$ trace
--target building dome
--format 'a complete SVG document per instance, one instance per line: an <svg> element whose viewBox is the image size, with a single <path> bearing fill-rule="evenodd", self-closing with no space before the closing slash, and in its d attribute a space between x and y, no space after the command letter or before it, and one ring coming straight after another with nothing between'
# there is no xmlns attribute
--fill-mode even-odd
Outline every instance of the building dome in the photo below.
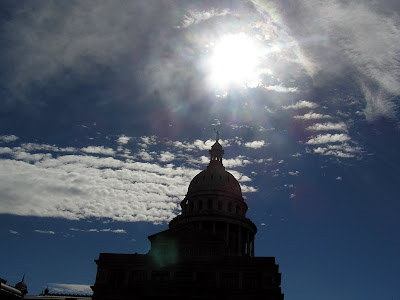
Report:
<svg viewBox="0 0 400 300"><path fill-rule="evenodd" d="M240 184L239 183L232 174L226 171L221 162L217 161L211 161L207 169L202 171L193 178L188 188L187 197L195 196L197 194L208 193L212 193L221 196L225 195L238 200L244 201L243 200Z"/></svg>
<svg viewBox="0 0 400 300"><path fill-rule="evenodd" d="M209 151L210 157L210 162L207 168L194 177L191 182L188 189L187 198L190 198L194 196L200 196L204 193L208 194L211 193L220 197L227 196L233 199L243 201L241 188L239 183L232 174L226 171L222 163L222 159L224 152L223 148L218 141L219 137L219 133L217 133L217 139Z"/></svg>
<svg viewBox="0 0 400 300"><path fill-rule="evenodd" d="M181 203L182 212L182 216L191 215L189 216L210 214L215 215L224 215L233 216L241 218L245 218L246 212L248 208L243 198L241 188L239 183L233 175L225 170L222 161L224 151L217 139L209 151L210 157L210 162L206 169L202 171L193 178L189 185L187 194Z"/></svg>
<svg viewBox="0 0 400 300"><path fill-rule="evenodd" d="M27 286L24 281L24 277L23 276L22 280L15 285L15 288L22 292L23 295L27 294L28 292Z"/></svg>

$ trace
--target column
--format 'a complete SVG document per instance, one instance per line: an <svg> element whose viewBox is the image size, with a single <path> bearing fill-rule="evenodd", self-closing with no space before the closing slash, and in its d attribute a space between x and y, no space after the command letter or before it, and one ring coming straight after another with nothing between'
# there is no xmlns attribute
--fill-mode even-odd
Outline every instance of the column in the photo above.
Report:
<svg viewBox="0 0 400 300"><path fill-rule="evenodd" d="M251 245L251 256L254 257L254 236L252 236Z"/></svg>
<svg viewBox="0 0 400 300"><path fill-rule="evenodd" d="M242 226L238 225L238 255L241 256L242 254L242 244L241 246L242 240L242 232L241 227Z"/></svg>
<svg viewBox="0 0 400 300"><path fill-rule="evenodd" d="M226 223L226 242L228 246L229 244L229 223Z"/></svg>
<svg viewBox="0 0 400 300"><path fill-rule="evenodd" d="M249 232L247 229L247 246L246 244L247 248L246 255L250 255L250 239Z"/></svg>

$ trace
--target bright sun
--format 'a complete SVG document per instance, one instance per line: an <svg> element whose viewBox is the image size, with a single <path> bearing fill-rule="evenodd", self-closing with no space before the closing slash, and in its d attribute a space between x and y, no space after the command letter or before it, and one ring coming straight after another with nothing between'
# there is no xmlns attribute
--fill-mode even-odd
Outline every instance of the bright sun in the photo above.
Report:
<svg viewBox="0 0 400 300"><path fill-rule="evenodd" d="M214 45L212 55L209 61L210 75L211 83L218 88L225 88L231 85L237 85L246 86L258 84L259 78L257 70L261 59L261 50L254 41L244 33L226 35Z"/></svg>

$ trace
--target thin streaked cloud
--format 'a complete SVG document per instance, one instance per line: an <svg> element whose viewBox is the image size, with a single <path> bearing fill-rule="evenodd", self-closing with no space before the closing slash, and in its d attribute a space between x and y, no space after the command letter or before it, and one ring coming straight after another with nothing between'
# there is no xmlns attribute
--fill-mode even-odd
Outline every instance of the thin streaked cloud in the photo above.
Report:
<svg viewBox="0 0 400 300"><path fill-rule="evenodd" d="M317 107L319 106L315 103L308 101L303 100L291 105L281 107L286 110L292 109L295 110L304 108L308 108L312 109Z"/></svg>
<svg viewBox="0 0 400 300"><path fill-rule="evenodd" d="M343 122L336 123L328 122L326 123L317 123L310 126L306 128L306 130L311 131L347 131L347 127L345 123Z"/></svg>
<svg viewBox="0 0 400 300"><path fill-rule="evenodd" d="M349 141L350 139L350 137L346 134L321 134L317 136L312 138L307 141L307 144L312 145L322 144L331 143L342 142Z"/></svg>
<svg viewBox="0 0 400 300"><path fill-rule="evenodd" d="M295 119L302 120L309 120L326 119L331 119L333 118L329 115L326 115L318 113L311 112L300 116L301 115L292 117Z"/></svg>

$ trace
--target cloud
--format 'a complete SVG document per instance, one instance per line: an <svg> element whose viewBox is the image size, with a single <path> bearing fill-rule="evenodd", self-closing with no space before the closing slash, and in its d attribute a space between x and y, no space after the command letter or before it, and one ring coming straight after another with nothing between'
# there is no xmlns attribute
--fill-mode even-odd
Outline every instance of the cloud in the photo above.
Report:
<svg viewBox="0 0 400 300"><path fill-rule="evenodd" d="M13 152L13 150L11 148L7 147L0 147L0 154L12 154Z"/></svg>
<svg viewBox="0 0 400 300"><path fill-rule="evenodd" d="M158 145L158 140L156 136L144 136L140 138L142 142L143 143L138 143L144 148L148 148L148 146Z"/></svg>
<svg viewBox="0 0 400 300"><path fill-rule="evenodd" d="M155 159L150 155L151 154L145 151L146 150L141 150L138 154L139 157L141 157L141 159L147 161L151 161Z"/></svg>
<svg viewBox="0 0 400 300"><path fill-rule="evenodd" d="M15 235L19 235L20 234L16 231L10 229L9 232L10 233Z"/></svg>
<svg viewBox="0 0 400 300"><path fill-rule="evenodd" d="M306 130L311 131L328 131L332 130L337 131L347 131L347 127L345 123L341 122L337 123L333 123L329 122L327 123L318 123L313 125L306 128Z"/></svg>
<svg viewBox="0 0 400 300"><path fill-rule="evenodd" d="M2 135L4 136L0 136L0 142L12 142L17 140L18 138L17 136L13 135Z"/></svg>
<svg viewBox="0 0 400 300"><path fill-rule="evenodd" d="M204 142L198 139L193 142L189 142L185 141L184 142L178 141L169 142L169 144L177 148L184 149L187 151L200 150L210 150L212 145L215 143L215 140L210 140L212 139L207 140ZM230 146L230 140L225 140L219 139L219 143L225 148Z"/></svg>
<svg viewBox="0 0 400 300"><path fill-rule="evenodd" d="M164 151L166 152L161 152L161 154L159 156L159 161L164 162L169 162L175 159L175 154L171 153L172 152Z"/></svg>
<svg viewBox="0 0 400 300"><path fill-rule="evenodd" d="M122 135L118 137L117 142L118 143L122 145L124 145L128 143L131 138L132 137L124 136L126 135Z"/></svg>
<svg viewBox="0 0 400 300"><path fill-rule="evenodd" d="M288 174L294 176L298 176L299 175L299 171L294 171L296 172L290 171L289 170Z"/></svg>
<svg viewBox="0 0 400 300"><path fill-rule="evenodd" d="M73 5L65 5L59 2L33 3L21 3L14 9L16 10L4 25L3 37L9 41L7 51L4 51L4 59L13 65L9 70L8 82L14 88L15 92L23 93L25 91L18 91L17 86L26 86L32 83L41 85L49 83L49 78L54 78L61 75L65 70L69 70L75 75L98 75L100 66L120 63L121 57L128 53L135 57L143 51L142 39L159 27L170 26L165 18L161 18L159 13L167 8L161 3L147 3L125 2L111 3L107 1L99 1L94 7L92 3L78 2ZM139 24L148 24L152 26L139 26ZM18 36L12 33L19 32ZM151 25L147 20L152 20Z"/></svg>
<svg viewBox="0 0 400 300"><path fill-rule="evenodd" d="M69 284L53 283L49 283L49 286L50 292L62 293L83 294L92 294L92 289L91 291L90 285L76 284Z"/></svg>
<svg viewBox="0 0 400 300"><path fill-rule="evenodd" d="M314 153L318 153L327 156L334 156L344 158L351 158L362 153L362 149L360 147L356 146L352 146L346 143L341 144L329 145L328 145L314 149Z"/></svg>
<svg viewBox="0 0 400 300"><path fill-rule="evenodd" d="M241 167L251 164L251 161L247 158L244 156L238 156L235 158L229 159L225 159L224 158L223 163L226 168L231 168L240 166Z"/></svg>
<svg viewBox="0 0 400 300"><path fill-rule="evenodd" d="M115 151L111 148L106 148L103 146L87 146L89 147L81 148L81 151L92 154L97 154L110 155L114 155L115 153Z"/></svg>
<svg viewBox="0 0 400 300"><path fill-rule="evenodd" d="M295 193L291 193L289 198L292 199L296 197L296 194Z"/></svg>
<svg viewBox="0 0 400 300"><path fill-rule="evenodd" d="M19 149L23 151L42 151L61 152L75 152L79 150L73 147L59 147L52 145L45 144L27 143L23 143L20 147L16 147L15 149Z"/></svg>
<svg viewBox="0 0 400 300"><path fill-rule="evenodd" d="M97 232L95 233L103 232L109 232L113 233L126 234L127 232L123 229L117 229L113 230L109 228L107 229L88 229L86 230L74 228L70 228L68 229L72 231L85 232Z"/></svg>
<svg viewBox="0 0 400 300"><path fill-rule="evenodd" d="M343 142L351 140L350 139L350 137L346 134L321 134L315 137L314 137L307 141L307 144L312 145L330 143Z"/></svg>
<svg viewBox="0 0 400 300"><path fill-rule="evenodd" d="M291 105L281 107L286 110L291 109L298 110L296 109L308 108L312 109L317 107L319 106L315 103L303 100Z"/></svg>
<svg viewBox="0 0 400 300"><path fill-rule="evenodd" d="M203 22L211 18L220 16L224 16L230 13L228 9L220 10L213 8L211 8L213 9L200 11L195 9L189 9L186 13L184 17L183 21L180 27L185 28L190 26L196 24Z"/></svg>
<svg viewBox="0 0 400 300"><path fill-rule="evenodd" d="M341 181L342 179L341 175L340 177L339 175L336 179L336 180Z"/></svg>
<svg viewBox="0 0 400 300"><path fill-rule="evenodd" d="M258 141L248 142L243 145L246 147L256 149L263 147L267 145L264 140L260 140Z"/></svg>
<svg viewBox="0 0 400 300"><path fill-rule="evenodd" d="M318 114L320 113L309 112L311 113L307 113L302 116L295 116L293 117L294 119L305 120L325 119L331 119L332 117L328 115Z"/></svg>
<svg viewBox="0 0 400 300"><path fill-rule="evenodd" d="M53 231L39 230L34 230L34 232L45 234L53 235L56 233Z"/></svg>
<svg viewBox="0 0 400 300"><path fill-rule="evenodd" d="M372 119L381 116L393 117L393 108L398 107L397 100L392 96L400 94L400 62L399 58L400 48L400 22L399 14L387 8L391 1L382 1L378 4L372 1L347 1L333 0L329 1L313 0L304 0L300 1L290 1L291 5L279 5L277 1L273 4L282 14L283 21L290 28L293 35L298 36L299 47L304 56L308 58L308 63L300 61L304 67L308 69L310 74L315 75L316 80L323 84L321 73L327 74L326 79L330 85L334 77L337 81L352 81L354 86L360 88L366 102L366 117ZM319 37L319 41L308 42L307 38L312 36ZM311 67L309 61L312 61Z"/></svg>
<svg viewBox="0 0 400 300"><path fill-rule="evenodd" d="M294 87L287 87L280 85L274 85L270 86L265 86L264 88L267 90L269 90L282 93L296 93L298 90L298 88Z"/></svg>
<svg viewBox="0 0 400 300"><path fill-rule="evenodd" d="M21 147L8 148L3 155L8 157L0 159L0 213L4 213L27 216L50 217L57 217L75 220L90 218L105 218L121 221L133 222L142 221L156 223L162 223L170 220L178 213L180 201L185 197L190 180L201 170L184 165L200 164L201 159L178 157L185 163L177 167L172 164L160 165L153 161L134 161L134 157L125 160L120 156L96 156L89 153L81 155L79 150L74 154L59 152L54 156L50 153L40 153L38 149L47 149L47 147L31 145L26 149L32 149L33 154ZM232 159L227 160L227 164L231 167L245 166L251 162L242 155ZM162 157L170 162L172 152L159 150L152 153L152 157ZM252 179L242 173L232 170L233 175L241 182L248 184ZM258 189L248 185L242 185L243 192L254 192ZM105 233L109 229L94 229ZM51 231L36 231L51 234ZM159 147L172 145L168 143Z"/></svg>

